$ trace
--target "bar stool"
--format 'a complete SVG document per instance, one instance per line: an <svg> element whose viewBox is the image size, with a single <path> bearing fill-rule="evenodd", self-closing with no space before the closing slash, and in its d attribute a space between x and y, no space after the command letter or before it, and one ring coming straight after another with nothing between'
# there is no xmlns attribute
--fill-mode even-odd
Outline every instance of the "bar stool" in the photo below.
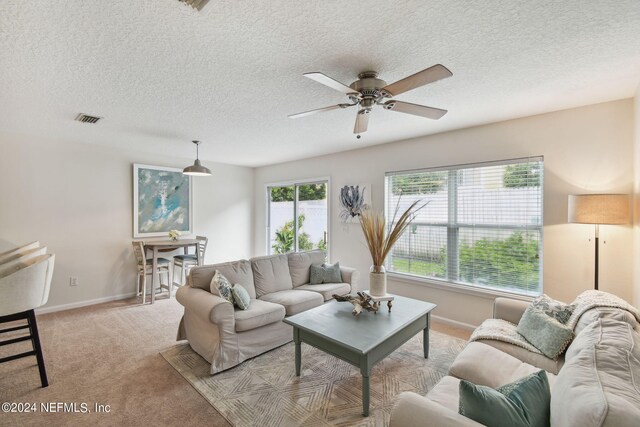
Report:
<svg viewBox="0 0 640 427"><path fill-rule="evenodd" d="M146 304L147 282L146 277L153 274L153 260L146 258L144 246L144 242L139 241L132 242L134 252L137 262L137 295L142 294L142 303ZM168 290L170 297L172 289L171 261L165 258L157 258L157 265L158 273L160 276L160 289L164 288ZM162 273L166 274L167 283L165 286L162 282ZM151 288L151 292L155 292L155 290Z"/></svg>
<svg viewBox="0 0 640 427"><path fill-rule="evenodd" d="M26 319L28 323L0 330L0 334L25 329L29 329L29 335L8 339L0 342L0 347L24 341L31 340L33 350L8 356L0 359L0 364L24 357L35 356L37 361L42 387L48 387L48 382L40 339L34 310L47 303L56 255L50 254L46 254L24 259L18 259L0 265L0 323L5 323Z"/></svg>
<svg viewBox="0 0 640 427"><path fill-rule="evenodd" d="M181 268L180 283L174 282L175 285L180 286L184 285L186 278L186 273L189 268L198 265L198 254L182 254L173 256L173 270L175 275L176 267ZM198 241L197 250L200 256L201 264L204 260L205 254L208 242L208 238L203 236L195 236Z"/></svg>

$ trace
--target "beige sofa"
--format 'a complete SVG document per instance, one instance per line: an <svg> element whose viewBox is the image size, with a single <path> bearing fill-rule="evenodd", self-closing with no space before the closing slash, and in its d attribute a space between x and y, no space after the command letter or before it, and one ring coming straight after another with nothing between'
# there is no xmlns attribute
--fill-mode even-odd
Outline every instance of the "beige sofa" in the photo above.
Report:
<svg viewBox="0 0 640 427"><path fill-rule="evenodd" d="M179 326L177 340L188 340L191 347L206 360L211 363L211 373L215 373L234 367L245 360L292 341L292 327L282 322L284 318L321 305L331 299L333 294L345 294L356 288L359 275L353 268L341 267L342 283L310 285L309 272L311 264L323 264L326 254L322 251L303 252L261 257L193 268L189 275L188 284L177 291L176 298L184 307L184 314ZM247 290L251 298L249 310L240 310L217 294L210 291L210 282L217 269L233 284L239 283Z"/></svg>
<svg viewBox="0 0 640 427"><path fill-rule="evenodd" d="M613 426L620 427L640 425L640 325L628 311L612 308L593 308L582 315L575 329L576 336L561 361L555 362L516 346L493 340L470 342L458 356L450 368L449 372L425 397L408 391L400 395L393 409L390 422L390 427L433 426L479 426L482 425L459 414L458 409L460 379L495 388L509 383L541 369L547 370L551 391L550 426L572 427ZM495 301L494 316L514 323L518 322L528 303L501 298Z"/></svg>

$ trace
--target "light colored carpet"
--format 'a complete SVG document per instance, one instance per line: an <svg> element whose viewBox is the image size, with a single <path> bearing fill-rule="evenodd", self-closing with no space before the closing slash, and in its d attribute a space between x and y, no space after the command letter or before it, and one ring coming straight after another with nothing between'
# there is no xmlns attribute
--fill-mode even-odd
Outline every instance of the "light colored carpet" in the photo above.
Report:
<svg viewBox="0 0 640 427"><path fill-rule="evenodd" d="M302 346L302 377L296 377L294 367L294 345L291 343L254 358L230 370L214 375L209 374L210 365L192 350L188 344L179 344L161 352L162 356L214 407L235 427L252 426L382 426L388 424L391 410L398 394L404 391L414 391L423 395L444 376L456 356L466 344L464 340L431 330L429 360L422 357L422 333L417 335L374 367L371 377L371 402L370 417L362 417L361 376L357 368L306 344Z"/></svg>
<svg viewBox="0 0 640 427"><path fill-rule="evenodd" d="M158 352L175 344L177 326L184 310L175 299L166 299L166 293L153 304L143 306L134 299L114 302L37 316L50 385L41 389L35 357L31 357L0 364L0 402L22 402L37 403L37 413L0 413L0 427L31 426L188 426L211 426L228 427L229 423L178 374ZM40 411L40 404L49 403L86 403L93 409L94 403L110 405L110 413L46 412ZM30 342L0 347L0 357L30 349Z"/></svg>

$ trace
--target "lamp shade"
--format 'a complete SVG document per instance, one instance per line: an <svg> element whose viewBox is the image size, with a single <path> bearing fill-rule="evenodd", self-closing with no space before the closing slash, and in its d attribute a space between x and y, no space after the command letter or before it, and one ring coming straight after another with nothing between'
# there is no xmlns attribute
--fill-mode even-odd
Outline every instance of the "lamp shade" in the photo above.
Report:
<svg viewBox="0 0 640 427"><path fill-rule="evenodd" d="M596 224L625 224L629 222L630 214L630 199L628 195L624 194L587 194L583 195L569 195L568 202L568 222L573 223Z"/></svg>
<svg viewBox="0 0 640 427"><path fill-rule="evenodd" d="M210 176L211 172L209 169L202 165L199 159L199 149L200 141L195 140L191 141L196 145L196 150L197 154L196 159L193 165L184 168L183 173L184 175L195 176Z"/></svg>
<svg viewBox="0 0 640 427"><path fill-rule="evenodd" d="M193 165L184 168L183 173L184 175L199 176L209 176L211 175L211 171L207 168L206 167L201 165L201 162L197 158Z"/></svg>

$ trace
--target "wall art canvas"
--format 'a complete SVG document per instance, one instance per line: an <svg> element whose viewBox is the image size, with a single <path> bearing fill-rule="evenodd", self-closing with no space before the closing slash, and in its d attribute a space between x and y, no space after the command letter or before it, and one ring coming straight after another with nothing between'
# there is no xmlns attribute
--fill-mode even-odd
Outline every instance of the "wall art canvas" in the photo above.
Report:
<svg viewBox="0 0 640 427"><path fill-rule="evenodd" d="M177 230L182 234L192 234L192 184L191 177L183 174L181 169L153 166L138 164L134 164L133 184L134 237L168 236L169 230Z"/></svg>
<svg viewBox="0 0 640 427"><path fill-rule="evenodd" d="M340 218L343 222L350 223L359 223L360 212L370 206L371 200L371 186L366 184L355 184L342 186L339 193L340 209Z"/></svg>

